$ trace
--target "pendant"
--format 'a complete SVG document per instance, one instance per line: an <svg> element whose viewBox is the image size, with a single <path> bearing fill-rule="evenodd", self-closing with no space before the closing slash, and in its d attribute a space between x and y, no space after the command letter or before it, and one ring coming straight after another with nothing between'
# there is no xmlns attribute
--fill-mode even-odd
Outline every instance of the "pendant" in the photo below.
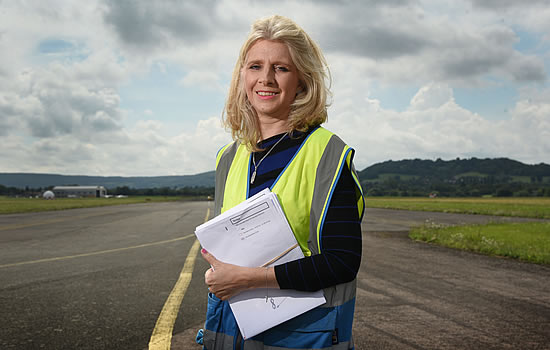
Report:
<svg viewBox="0 0 550 350"><path fill-rule="evenodd" d="M253 183L255 180L256 174L256 170L254 170L251 177L250 184L254 184Z"/></svg>

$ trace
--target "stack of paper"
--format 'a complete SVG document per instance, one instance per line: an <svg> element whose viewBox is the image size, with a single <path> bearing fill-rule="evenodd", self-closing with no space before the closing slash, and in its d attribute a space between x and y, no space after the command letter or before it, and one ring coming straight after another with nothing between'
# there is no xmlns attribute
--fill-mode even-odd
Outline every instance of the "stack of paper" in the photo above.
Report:
<svg viewBox="0 0 550 350"><path fill-rule="evenodd" d="M231 209L209 221L197 227L195 233L202 246L220 261L246 267L273 266L294 260L302 258L303 254L296 240L275 194L266 189ZM243 292L230 299L229 302L243 337L247 339L326 302L321 290L313 293L290 290L268 289L262 288Z"/></svg>

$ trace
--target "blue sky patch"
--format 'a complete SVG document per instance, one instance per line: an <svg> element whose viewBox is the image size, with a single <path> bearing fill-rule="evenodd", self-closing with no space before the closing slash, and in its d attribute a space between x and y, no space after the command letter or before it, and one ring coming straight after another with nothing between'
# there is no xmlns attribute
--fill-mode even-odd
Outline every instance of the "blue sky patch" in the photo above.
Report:
<svg viewBox="0 0 550 350"><path fill-rule="evenodd" d="M71 42L60 39L47 39L42 41L38 45L38 52L44 54L61 53L65 53L74 49L75 49L75 45Z"/></svg>

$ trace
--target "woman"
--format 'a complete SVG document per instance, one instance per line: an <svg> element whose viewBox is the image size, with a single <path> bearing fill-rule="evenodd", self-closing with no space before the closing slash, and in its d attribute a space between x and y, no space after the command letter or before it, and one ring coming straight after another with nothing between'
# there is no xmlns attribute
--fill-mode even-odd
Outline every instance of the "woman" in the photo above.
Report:
<svg viewBox="0 0 550 350"><path fill-rule="evenodd" d="M304 31L291 20L279 15L255 21L248 38L242 47L233 75L224 115L225 123L231 130L235 141L220 150L217 157L215 211L217 215L267 187L276 194L305 257L295 261L269 268L249 268L223 263L203 249L202 256L213 266L205 274L205 281L210 290L204 336L205 349L261 349L265 348L316 349L353 349L352 331L356 276L361 260L361 232L360 223L364 207L363 198L352 163L353 151L336 136L320 126L327 118L327 96L329 92L325 84L328 73L327 64L319 48ZM323 290L327 303L247 340L243 340L226 300L244 290L270 287L307 291Z"/></svg>

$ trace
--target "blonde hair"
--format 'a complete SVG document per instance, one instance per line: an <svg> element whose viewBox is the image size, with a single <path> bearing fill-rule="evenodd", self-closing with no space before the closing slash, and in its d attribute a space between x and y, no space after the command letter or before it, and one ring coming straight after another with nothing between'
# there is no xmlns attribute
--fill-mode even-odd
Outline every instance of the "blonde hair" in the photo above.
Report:
<svg viewBox="0 0 550 350"><path fill-rule="evenodd" d="M231 130L233 139L241 142L254 151L259 151L256 144L261 138L258 119L256 112L248 100L241 76L241 70L244 66L247 54L252 45L261 39L280 41L287 45L294 64L299 72L300 90L291 106L288 121L290 130L306 131L309 127L319 125L326 121L327 117L328 98L331 94L329 89L331 81L328 65L318 45L310 38L308 34L293 21L283 16L274 15L270 17L260 19L253 23L249 36L241 48L233 73L229 91L222 118L224 125Z"/></svg>

